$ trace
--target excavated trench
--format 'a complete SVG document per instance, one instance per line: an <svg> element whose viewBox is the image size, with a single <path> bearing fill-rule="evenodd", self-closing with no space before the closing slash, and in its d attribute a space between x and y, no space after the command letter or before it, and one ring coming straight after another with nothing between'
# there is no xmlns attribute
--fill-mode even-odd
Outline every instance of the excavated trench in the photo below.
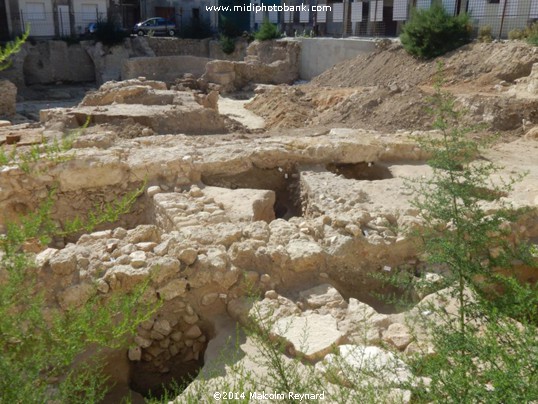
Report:
<svg viewBox="0 0 538 404"><path fill-rule="evenodd" d="M183 341L175 341L170 336L159 340L153 340L152 345L142 350L142 361L128 361L128 388L146 398L163 397L167 390L176 386L186 386L194 380L204 365L204 353L208 343L214 336L211 321L206 321L200 338L197 356L193 357L189 346L185 346ZM301 195L301 168L294 164L285 167L263 168L253 167L246 171L238 173L201 174L201 182L208 186L225 188L233 190L242 189L271 190L276 195L274 207L275 218L288 220L293 217L302 217L306 195ZM390 169L383 164L362 162L353 164L332 164L318 166L319 171L329 172L353 181L378 181L393 178ZM114 196L118 196L120 191L106 188L84 193L67 193L59 195L59 207L58 214L69 210L82 212L92 205L103 205ZM152 200L145 194L139 198L130 214L124 216L114 223L103 225L100 229L112 229L120 226L126 229L131 229L141 224L154 224ZM341 273L342 277L336 277L330 282L347 300L351 297L364 298L364 290L353 291L360 283L348 278L353 273L350 266L350 270ZM372 305L381 312L389 313L396 311L395 307L374 298L370 299L361 299ZM313 279L298 285L290 285L289 292L293 294L293 290L306 285L315 286L323 282ZM146 358L147 352L161 352ZM399 293L397 289L390 289L390 293ZM75 241L75 237L64 242ZM379 288L380 292L388 289ZM352 263L359 262L353 258ZM128 189L121 192L127 193Z"/></svg>
<svg viewBox="0 0 538 404"><path fill-rule="evenodd" d="M291 165L287 168L282 167L265 169L254 167L246 171L236 174L218 174L206 175L202 174L202 182L206 185L232 189L246 189L271 190L275 192L276 198L274 206L275 217L287 220L292 217L299 217L303 215L300 193L299 175L295 166Z"/></svg>
<svg viewBox="0 0 538 404"><path fill-rule="evenodd" d="M325 168L329 171L335 174L340 175L347 179L362 180L373 181L394 178L389 168L385 165L381 163L369 162L362 162L358 163L328 163Z"/></svg>
<svg viewBox="0 0 538 404"><path fill-rule="evenodd" d="M208 321L202 321L200 326L201 334L197 339L204 342L194 342L200 345L196 355L193 355L188 346L181 341L176 341L172 338L167 338L160 341L158 346L167 348L176 347L171 352L177 352L174 356L166 351L155 359L151 361L142 360L129 362L129 388L133 391L138 393L145 398L161 398L165 397L168 391L172 391L182 390L192 382L198 375L204 365L204 355L208 343L215 333L212 322Z"/></svg>

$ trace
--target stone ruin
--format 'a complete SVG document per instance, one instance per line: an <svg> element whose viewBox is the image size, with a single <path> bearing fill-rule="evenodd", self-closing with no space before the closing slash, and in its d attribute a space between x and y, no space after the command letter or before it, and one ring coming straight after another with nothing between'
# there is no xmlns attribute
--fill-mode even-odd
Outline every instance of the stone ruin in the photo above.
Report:
<svg viewBox="0 0 538 404"><path fill-rule="evenodd" d="M410 232L423 226L404 179L431 175L425 155L404 131L388 134L356 129L307 130L267 137L214 138L194 135L227 133L237 124L219 112L219 91L229 91L242 88L263 70L266 81L294 81L294 44L288 42L265 56L264 45L255 51L258 56L244 62L210 61L202 78L190 74L172 84L141 78L105 83L97 92L89 93L77 107L42 110L41 125L10 127L9 134L23 132L27 138L59 137L64 129L81 126L90 116L91 126L74 143L74 157L31 177L14 165L0 169L0 224L36 208L55 184L53 219L60 224L99 205L111 202L146 183L145 190L130 213L93 233L54 240L51 245L37 249L37 271L47 292L47 307L64 310L82 305L96 295L106 297L124 293L145 282L150 282L143 301L153 303L162 298L163 305L151 319L140 325L128 351L110 352L108 371L116 386L107 399L110 403L131 390L134 402L172 380L184 381L191 374L211 368L238 324L246 324L248 315L255 311L273 315L272 335L286 342L288 356L303 358L325 374L338 359L332 352L336 347L344 360L357 367L351 356L368 358L368 363L395 363L385 380L415 380L411 370L389 350L407 355L431 348L425 331L412 336L409 323L427 302L443 301L448 309L455 310L446 290L431 294L443 271L426 266L420 258ZM486 157L504 164L502 175L529 170L529 175L505 198L518 206L534 207L521 222L513 225L514 233L525 238L538 238L537 201L528 196L538 194L538 172L533 158L524 153L530 146L522 140L499 146ZM412 268L416 276L416 307L403 314L377 296L390 290L372 275L395 271L401 267ZM537 275L526 268L518 268L520 278L535 282ZM409 402L409 391L393 391L398 401ZM251 340L244 339L241 350L252 352ZM246 357L241 361L254 372L260 371ZM306 328L311 341L305 346L300 342ZM195 392L200 384L195 380L186 390ZM9 133L0 130L0 143L6 140ZM252 302L252 292L264 297ZM23 138L20 147L33 143Z"/></svg>
<svg viewBox="0 0 538 404"><path fill-rule="evenodd" d="M182 91L169 90L164 82L148 80L142 77L137 79L115 82L109 82L100 87L99 91L88 94L76 108L55 108L40 111L40 120L47 126L52 126L57 123L70 128L82 126L89 118L92 124L108 124L120 126L129 121L147 128L151 133L164 134L184 133L189 134L200 134L223 133L227 132L225 120L218 112L217 104L218 98L218 92L212 92L205 94Z"/></svg>
<svg viewBox="0 0 538 404"><path fill-rule="evenodd" d="M51 168L46 174L30 177L16 167L5 167L0 173L0 209L9 217L35 208L52 184L57 183L54 217L59 223L96 205L115 200L146 181L148 186L131 213L104 229L72 239L59 239L36 255L39 271L51 307L67 308L81 305L97 294L106 296L127 291L149 279L150 285L144 298L148 303L163 299L164 305L152 319L142 324L128 352L110 356L124 370L112 373L119 390L129 388L143 395L170 379L178 380L212 361L206 350L214 351L235 321L244 322L252 306L248 295L255 290L265 296L260 307L277 309L275 333L289 342L291 355L300 353L296 327L285 327L290 322L324 329L323 336L312 330L316 342L303 353L311 362L330 363L326 356L333 347L355 350L362 334L355 328L359 317L372 327L362 342L369 350L361 353L381 358L391 353L370 347L383 341L399 351L415 352L424 341L412 340L403 314L392 314L393 308L377 299L375 293L387 291L371 274L391 270L403 265L414 267L419 279L435 281L439 274L421 264L408 232L422 223L409 202L410 193L404 182L404 177L429 175L424 153L404 133L388 135L360 130L334 129L325 133L207 142L204 137L157 135L103 142L101 134L86 134L76 141L74 158ZM131 99L178 100L178 96L157 82L136 81L106 85L99 94L89 94L79 108L128 105ZM519 204L533 204L520 196L537 183L535 170L515 190L512 199ZM516 231L526 237L538 237L538 222L532 214ZM506 171L525 168L519 159L508 161L502 149ZM197 111L207 111L218 118L217 110L200 106L188 92ZM76 119L77 109L65 112L68 119ZM401 374L409 376L408 368Z"/></svg>

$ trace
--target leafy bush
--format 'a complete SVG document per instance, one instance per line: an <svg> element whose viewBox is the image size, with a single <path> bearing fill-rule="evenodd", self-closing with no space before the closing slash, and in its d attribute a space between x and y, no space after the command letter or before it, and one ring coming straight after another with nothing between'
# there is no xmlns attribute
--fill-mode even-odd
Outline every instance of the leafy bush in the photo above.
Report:
<svg viewBox="0 0 538 404"><path fill-rule="evenodd" d="M268 19L265 19L260 28L254 35L255 39L260 41L264 41L274 39L278 39L282 36L278 29L276 25L271 23Z"/></svg>
<svg viewBox="0 0 538 404"><path fill-rule="evenodd" d="M400 37L402 44L408 53L419 58L428 59L440 56L469 42L471 35L471 26L468 14L461 14L457 16L452 16L447 13L441 5L435 4L430 9L413 11L410 21L404 26Z"/></svg>
<svg viewBox="0 0 538 404"><path fill-rule="evenodd" d="M527 42L533 45L538 46L538 23L535 22L524 30L524 36L527 40Z"/></svg>
<svg viewBox="0 0 538 404"><path fill-rule="evenodd" d="M53 186L44 202L37 209L6 224L0 238L0 403L42 403L46 402L79 403L101 402L107 390L106 376L102 374L104 348L117 349L126 345L126 337L134 333L137 325L151 315L154 308L139 304L145 287L139 288L131 294L107 298L97 293L85 304L60 311L51 304L52 290L44 290L43 278L51 279L46 271L37 271L35 248L48 245L54 237L64 237L73 232L87 231L104 222L117 220L118 216L129 211L136 199L143 191L143 187L104 207L90 212L85 219L78 217L61 226L52 217L55 186ZM66 159L65 152L71 149L74 135L49 143L44 140L26 152L14 147L10 151L0 145L0 166L17 166L29 176L39 175L56 163ZM27 37L27 33L0 51L0 70L8 65L9 57L19 50ZM90 359L84 360L80 355L94 353Z"/></svg>
<svg viewBox="0 0 538 404"><path fill-rule="evenodd" d="M115 21L111 20L102 20L97 22L95 31L95 35L96 41L100 42L104 45L109 46L113 46L119 44L121 44L128 35L126 32L121 29Z"/></svg>
<svg viewBox="0 0 538 404"><path fill-rule="evenodd" d="M41 249L54 239L93 230L99 224L117 221L120 215L128 212L138 197L144 191L144 186L113 202L89 212L86 217L77 217L60 225L53 218L55 186L53 186L44 202L32 212L5 224L5 232L0 235L0 358L0 403L20 403L57 402L84 403L101 401L107 391L106 378L102 373L104 363L102 354L106 348L118 349L126 347L127 337L134 333L137 325L151 315L154 308L139 303L145 290L144 286L127 295L117 295L110 298L95 293L96 284L91 286L93 295L86 304L59 311L51 306L51 291L44 290L43 283L44 272L36 270L34 248ZM17 166L30 177L34 175L42 175L47 168L73 157L65 154L72 146L76 133L50 143L43 141L26 151L15 148L8 150L0 146L0 166ZM80 355L91 352L92 356L86 361L79 361Z"/></svg>
<svg viewBox="0 0 538 404"><path fill-rule="evenodd" d="M517 28L512 30L508 34L508 38L511 40L525 40L529 43L534 45L538 45L538 23L534 23L529 25L523 30Z"/></svg>
<svg viewBox="0 0 538 404"><path fill-rule="evenodd" d="M481 26L478 31L478 40L481 42L489 43L493 41L492 33L492 29L490 25L484 25L486 26Z"/></svg>
<svg viewBox="0 0 538 404"><path fill-rule="evenodd" d="M221 48L222 51L226 54L231 54L234 52L235 48L235 43L234 39L224 35L221 35L219 41Z"/></svg>
<svg viewBox="0 0 538 404"><path fill-rule="evenodd" d="M508 38L511 40L521 40L525 38L526 36L524 31L516 28L516 29L511 30L508 34Z"/></svg>
<svg viewBox="0 0 538 404"><path fill-rule="evenodd" d="M433 266L441 266L447 270L444 278L447 294L457 301L453 312L431 305L432 317L423 316L423 325L431 331L435 355L426 360L419 354L416 359L420 373L431 378L430 386L412 389L419 402L467 403L476 402L531 402L538 398L538 375L537 324L538 290L532 283L520 283L512 269L514 265L536 266L536 261L528 244L514 237L513 229L523 214L500 197L510 191L521 176L505 178L497 182L491 178L499 173L499 167L488 160L478 159L485 147L491 145L493 139L476 139L469 135L473 128L461 127L462 112L455 111L455 98L442 90L438 81L432 101L435 118L434 126L439 132L439 136L421 136L416 138L421 148L431 156L428 163L433 169L433 177L417 181L414 206L419 209L425 225L420 232L427 261ZM484 201L495 202L495 210L485 208Z"/></svg>
<svg viewBox="0 0 538 404"><path fill-rule="evenodd" d="M31 29L27 26L25 33L19 38L17 38L12 42L7 43L4 48L0 47L0 71L8 68L11 64L11 59L10 61L11 56L20 51L23 45L27 39Z"/></svg>

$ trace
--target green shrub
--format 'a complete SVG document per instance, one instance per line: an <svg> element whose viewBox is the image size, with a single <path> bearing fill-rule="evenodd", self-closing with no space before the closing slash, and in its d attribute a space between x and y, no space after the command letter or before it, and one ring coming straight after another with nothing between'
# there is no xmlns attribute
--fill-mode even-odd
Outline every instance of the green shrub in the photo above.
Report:
<svg viewBox="0 0 538 404"><path fill-rule="evenodd" d="M235 48L235 43L234 39L224 35L221 35L219 41L221 48L222 51L226 54L231 54L234 52Z"/></svg>
<svg viewBox="0 0 538 404"><path fill-rule="evenodd" d="M491 26L487 25L483 26L481 26L478 31L478 39L480 42L491 43L493 39L492 34L492 30Z"/></svg>
<svg viewBox="0 0 538 404"><path fill-rule="evenodd" d="M524 38L526 38L528 43L532 44L533 45L538 46L538 23L533 23L524 30Z"/></svg>
<svg viewBox="0 0 538 404"><path fill-rule="evenodd" d="M271 23L268 19L265 19L260 28L254 35L255 39L260 41L264 41L274 39L278 39L282 36L278 29L276 25Z"/></svg>
<svg viewBox="0 0 538 404"><path fill-rule="evenodd" d="M111 20L102 20L97 22L95 32L95 37L97 42L101 42L103 45L110 46L121 44L128 35L128 34L121 29L115 21Z"/></svg>
<svg viewBox="0 0 538 404"><path fill-rule="evenodd" d="M400 37L402 44L408 53L419 58L428 59L440 56L469 42L471 34L471 26L468 14L461 14L455 17L448 14L441 5L435 4L429 9L413 11L410 21L404 26Z"/></svg>
<svg viewBox="0 0 538 404"><path fill-rule="evenodd" d="M146 285L127 295L119 295L109 298L97 294L81 307L73 307L68 310L58 310L51 305L51 290L44 290L43 277L48 277L47 272L38 271L32 246L46 246L56 237L64 237L73 232L90 231L100 223L117 220L120 215L129 211L138 196L143 192L145 186L112 203L92 211L83 219L79 217L60 225L53 218L55 184L49 191L48 196L38 208L12 222L7 222L0 238L0 403L92 403L101 402L108 388L106 377L102 372L105 348L126 348L127 337L134 333L137 325L151 315L154 308L140 303ZM30 179L34 175L40 175L54 164L69 158L64 153L71 149L76 133L50 143L44 140L25 152L15 148L7 149L0 145L0 166L18 166ZM28 35L28 30L23 36L0 50L0 70L8 66L10 56L19 51ZM81 360L81 354L95 353L89 360Z"/></svg>
<svg viewBox="0 0 538 404"><path fill-rule="evenodd" d="M508 38L511 40L521 40L525 38L526 37L524 31L519 29L512 29L508 34Z"/></svg>
<svg viewBox="0 0 538 404"><path fill-rule="evenodd" d="M12 42L7 43L4 47L0 47L0 71L8 68L11 64L11 59L10 61L11 56L20 51L23 45L29 36L30 29L28 25L24 34L19 38L17 38Z"/></svg>
<svg viewBox="0 0 538 404"><path fill-rule="evenodd" d="M413 188L417 194L412 204L419 210L424 225L416 234L423 240L423 253L431 267L444 266L444 285L451 285L445 292L457 301L454 310L430 306L432 317L424 316L421 322L431 333L435 354L425 361L423 356L416 356L419 373L432 378L429 386L410 387L418 402L467 403L485 402L494 403L532 402L538 398L538 344L536 309L538 305L538 285L528 282L519 282L513 267L521 263L535 268L537 263L528 244L523 241L511 239L516 222L523 220L524 210L519 210L500 197L511 192L522 175L494 180L500 168L491 161L478 159L493 142L493 137L472 137L473 128L462 126L463 112L455 110L455 97L441 89L442 80L438 80L432 100L432 110L435 115L434 128L439 131L439 136L423 135L416 138L421 149L430 156L428 163L434 171L431 178L417 180ZM495 202L495 210L485 208L484 201Z"/></svg>

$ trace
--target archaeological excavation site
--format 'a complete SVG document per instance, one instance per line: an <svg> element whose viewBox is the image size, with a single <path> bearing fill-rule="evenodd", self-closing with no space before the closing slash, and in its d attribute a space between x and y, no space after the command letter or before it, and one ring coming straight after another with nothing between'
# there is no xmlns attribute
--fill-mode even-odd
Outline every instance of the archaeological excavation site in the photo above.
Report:
<svg viewBox="0 0 538 404"><path fill-rule="evenodd" d="M127 312L141 315L119 344L102 349L93 333L67 325L63 332L86 342L80 347L74 343L67 363L58 360L34 371L45 394L66 397L62 382L99 359L104 394L82 402L84 382L70 397L35 402L166 403L260 402L394 403L456 402L429 396L449 379L427 371L450 347L438 343L443 323L451 315L461 319L461 303L479 300L472 283L457 293L455 264L438 257L462 257L457 251L444 255L427 249L432 217L417 185L442 186L442 165L430 164L436 148L447 147L445 133L431 112L437 75L443 74L442 93L450 95L458 124L473 145L494 134L494 141L450 165L458 176L468 163L471 178L481 164L498 166L485 183L475 207L485 214L434 221L433 228L449 240L494 240L501 232L507 244L530 245L526 258L492 264L495 273L506 273L528 293L523 301L536 303L538 224L538 49L522 41L473 42L436 59L423 62L408 55L397 40L365 41L361 49L322 72L313 73L312 39L240 42L231 56L223 53L213 41L170 38L134 37L112 48L86 41L71 46L61 41L26 43L0 75L0 259L1 317L23 319L0 325L3 356L15 363L39 338L47 348L63 340L46 327L92 306L93 313L84 320L98 328L99 308L127 296L138 296ZM484 361L481 376L460 376L490 393L459 402L505 402L501 386ZM516 358L528 360L523 368L536 370L536 306L533 316L510 317L511 323L533 327ZM500 233L465 235L475 217L485 222L505 208L518 214L502 224ZM536 402L536 372L521 374L521 402ZM465 330L475 339L490 332L487 318L470 315ZM39 300L42 322L34 326L24 302L32 296ZM9 289L19 257L29 277ZM439 199L432 209L468 202L467 196ZM25 402L2 399L22 380L13 375L10 389L3 383L0 403ZM489 266L504 250L498 244L485 249ZM506 297L502 279L484 294ZM124 312L111 319L111 328L129 317ZM432 148L424 147L424 139L442 139ZM478 269L469 280L487 279ZM113 207L124 209L118 215L106 214ZM454 370L465 355L454 355ZM511 183L506 189L486 184L493 183Z"/></svg>

